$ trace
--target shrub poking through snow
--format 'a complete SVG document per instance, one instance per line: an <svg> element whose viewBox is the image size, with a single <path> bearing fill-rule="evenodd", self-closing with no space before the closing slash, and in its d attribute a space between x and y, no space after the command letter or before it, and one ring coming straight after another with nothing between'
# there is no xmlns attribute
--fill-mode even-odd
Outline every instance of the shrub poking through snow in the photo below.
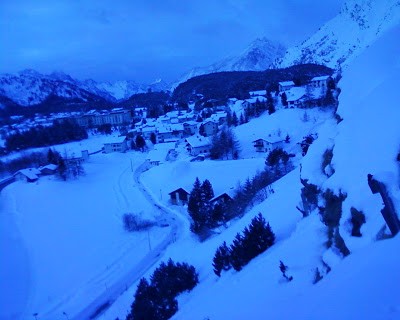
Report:
<svg viewBox="0 0 400 320"><path fill-rule="evenodd" d="M182 292L192 290L198 283L198 275L194 267L186 263L176 263L169 259L167 263L162 262L158 268L154 272L150 278L150 282L144 278L140 279L134 298L135 298L131 306L131 311L126 318L126 320L162 320L171 318L178 310L178 304L176 297Z"/></svg>
<svg viewBox="0 0 400 320"><path fill-rule="evenodd" d="M293 280L293 277L292 276L288 276L287 274L288 266L286 266L281 260L280 263L279 268L282 273L283 277L289 282Z"/></svg>
<svg viewBox="0 0 400 320"><path fill-rule="evenodd" d="M131 213L127 213L123 215L123 221L124 229L129 232L139 231L143 230L146 230L154 226L154 223L150 221L141 219L135 215Z"/></svg>
<svg viewBox="0 0 400 320"><path fill-rule="evenodd" d="M361 237L362 235L360 230L363 223L364 224L366 221L365 216L362 211L359 211L353 207L351 209L351 214L352 232L352 236L357 237Z"/></svg>
<svg viewBox="0 0 400 320"><path fill-rule="evenodd" d="M238 233L229 248L225 242L217 249L213 261L214 273L218 276L220 276L222 270L229 270L231 266L238 272L254 258L272 246L275 241L275 236L269 224L265 220L260 212L256 217L253 218L249 226L246 227L242 233Z"/></svg>

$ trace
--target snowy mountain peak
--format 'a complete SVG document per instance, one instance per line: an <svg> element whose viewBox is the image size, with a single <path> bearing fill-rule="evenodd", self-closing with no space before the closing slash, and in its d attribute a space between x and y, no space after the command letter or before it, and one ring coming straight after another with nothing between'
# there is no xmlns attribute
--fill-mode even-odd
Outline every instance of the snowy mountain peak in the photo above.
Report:
<svg viewBox="0 0 400 320"><path fill-rule="evenodd" d="M32 69L27 69L15 74L4 74L0 75L0 94L23 106L35 105L41 103L47 99L50 95L54 95L65 98L77 98L86 101L90 95L94 95L110 101L126 99L134 94L146 92L150 89L153 91L160 91L168 89L168 85L164 82L161 79L149 85L140 85L133 81L124 80L112 82L105 82L99 83L91 79L80 81L61 71L54 72L48 75L42 74Z"/></svg>
<svg viewBox="0 0 400 320"><path fill-rule="evenodd" d="M211 73L226 71L260 71L269 68L276 59L282 57L285 52L285 47L279 43L263 37L255 40L239 55L223 59L207 67L196 67L182 77L174 86L175 86L195 76Z"/></svg>
<svg viewBox="0 0 400 320"><path fill-rule="evenodd" d="M335 67L339 64L345 66L369 46L382 34L396 24L400 23L400 1L396 0L379 1L369 0L347 0L343 5L338 15L321 27L315 34L298 46L289 49L284 56L275 66L280 67L287 67L294 64L307 63L317 63L324 64L330 67Z"/></svg>

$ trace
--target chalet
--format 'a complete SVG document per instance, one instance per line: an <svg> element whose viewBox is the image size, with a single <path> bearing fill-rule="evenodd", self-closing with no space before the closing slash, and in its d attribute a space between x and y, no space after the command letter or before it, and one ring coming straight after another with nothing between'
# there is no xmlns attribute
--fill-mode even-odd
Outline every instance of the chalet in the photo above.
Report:
<svg viewBox="0 0 400 320"><path fill-rule="evenodd" d="M323 76L321 76L315 77L310 80L309 85L313 87L319 87L326 88L328 85L328 83L331 79L331 77L327 75Z"/></svg>
<svg viewBox="0 0 400 320"><path fill-rule="evenodd" d="M186 191L186 190L182 188L179 188L169 193L171 203L175 205L183 205L187 203L188 202L190 193Z"/></svg>
<svg viewBox="0 0 400 320"><path fill-rule="evenodd" d="M233 200L233 196L226 192L223 193L209 200L209 203L213 206L217 205L226 204L232 201Z"/></svg>
<svg viewBox="0 0 400 320"><path fill-rule="evenodd" d="M286 91L294 87L295 85L296 84L292 81L285 81L277 83L279 84L279 91L281 92Z"/></svg>
<svg viewBox="0 0 400 320"><path fill-rule="evenodd" d="M211 136L217 133L218 131L218 122L217 122L213 120L207 120L202 123L202 125L203 131L205 136Z"/></svg>
<svg viewBox="0 0 400 320"><path fill-rule="evenodd" d="M250 97L265 96L266 96L267 92L266 90L259 90L255 91L250 91L249 93Z"/></svg>
<svg viewBox="0 0 400 320"><path fill-rule="evenodd" d="M104 143L104 151L105 153L120 152L126 152L126 151L128 148L127 143L126 136L123 136L119 137L114 137L108 142Z"/></svg>
<svg viewBox="0 0 400 320"><path fill-rule="evenodd" d="M58 168L58 166L54 164L48 164L48 165L40 167L39 168L40 173L43 175L52 175L56 173Z"/></svg>
<svg viewBox="0 0 400 320"><path fill-rule="evenodd" d="M211 115L210 120L214 121L215 122L219 124L217 125L221 125L226 122L227 116L227 112L223 111L217 111L217 112Z"/></svg>
<svg viewBox="0 0 400 320"><path fill-rule="evenodd" d="M82 150L81 152L81 156L73 156L75 155L65 157L64 160L66 166L69 167L79 167L83 162L88 160L89 158L89 154L88 150Z"/></svg>
<svg viewBox="0 0 400 320"><path fill-rule="evenodd" d="M299 106L306 98L306 88L304 87L294 87L292 88L286 92L288 107L292 107L291 108Z"/></svg>
<svg viewBox="0 0 400 320"><path fill-rule="evenodd" d="M18 180L23 180L29 182L34 182L38 180L41 173L38 169L34 168L26 168L28 169L24 169L17 171L14 175L15 179Z"/></svg>
<svg viewBox="0 0 400 320"><path fill-rule="evenodd" d="M192 121L188 121L183 123L184 133L188 135L192 135L196 133L198 125L198 122Z"/></svg>
<svg viewBox="0 0 400 320"><path fill-rule="evenodd" d="M196 156L203 153L204 154L209 153L211 146L211 142L210 138L197 135L198 136L194 136L186 138L187 145L187 149L192 156Z"/></svg>
<svg viewBox="0 0 400 320"><path fill-rule="evenodd" d="M256 152L268 152L273 150L274 149L280 148L284 145L285 141L285 140L279 137L269 137L265 139L261 138L254 141L253 140L253 145L254 147Z"/></svg>

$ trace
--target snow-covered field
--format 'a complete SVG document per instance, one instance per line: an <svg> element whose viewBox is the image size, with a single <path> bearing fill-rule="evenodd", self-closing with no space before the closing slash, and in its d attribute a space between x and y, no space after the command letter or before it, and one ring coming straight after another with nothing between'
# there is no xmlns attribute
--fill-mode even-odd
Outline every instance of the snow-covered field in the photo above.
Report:
<svg viewBox="0 0 400 320"><path fill-rule="evenodd" d="M2 292L8 292L9 302L2 307L2 317L15 318L18 314L24 318L31 312L37 312L43 315L49 312L49 320L61 311L68 312L70 308L74 309L84 307L87 301L112 285L113 281L132 268L149 250L149 243L154 246L165 237L169 228L154 227L150 232L128 233L124 231L122 223L122 214L132 212L146 219L154 220L157 213L134 185L132 169L142 163L144 155L137 153L125 154L93 155L84 167L87 175L65 182L52 177L43 177L36 183L31 184L20 181L12 184L1 192L2 232L2 236L6 242L2 242L2 252L6 252L9 261L1 271ZM19 274L14 272L14 268L20 269ZM11 250L9 244L14 248L24 250ZM11 224L12 228L8 231L7 224Z"/></svg>
<svg viewBox="0 0 400 320"><path fill-rule="evenodd" d="M342 91L338 112L343 119L339 124L329 111L288 109L280 110L270 116L264 115L236 128L235 133L241 145L240 160L190 162L181 144L179 160L151 168L139 177L133 173L146 158L145 154L131 152L124 154L95 154L85 165L86 176L65 183L52 177L42 178L35 184L17 182L5 188L0 195L1 254L8 258L1 270L1 292L8 292L0 307L0 319L29 319L37 311L40 320L62 318L63 312L73 316L124 277L155 246L170 235L170 228L153 227L149 232L130 234L124 232L120 216L126 212L134 212L148 219L158 219L159 210L169 211L187 230L177 233L176 242L166 242L153 261L139 275L149 276L159 262L168 258L193 264L199 273L200 283L192 292L178 296L179 312L172 318L179 319L400 319L400 295L397 287L400 280L399 236L386 240L377 241L377 235L385 224L381 215L382 201L379 195L372 195L367 183L367 173L373 174L387 183L395 207L400 213L400 163L395 159L400 150L400 111L396 103L400 98L397 79L400 71L400 27L388 32L347 67L339 84ZM288 151L298 152L297 144L306 134L317 133L318 137L304 159L296 158L302 164L273 185L274 193L248 211L243 218L234 220L208 240L201 242L189 232L186 208L168 205L168 193L179 187L190 190L196 177L211 180L216 195L229 190L264 167L265 154L255 152L251 143L256 139L279 133L284 139L287 133L292 140L287 146ZM261 211L276 235L276 244L252 261L240 272L230 270L218 278L212 271L212 261L216 248L225 240L228 244ZM317 209L304 219L299 211L301 183L300 178L307 179L323 190L329 189L346 194L339 230L351 253L344 259L336 248L326 249L327 231ZM137 283L132 284L98 319L123 319L129 311ZM362 210L367 218L361 229L362 238L351 237L350 207ZM333 148L331 177L325 174L321 166L324 151ZM95 138L69 145L70 150L95 149ZM286 282L279 270L279 260L284 262L293 281ZM316 268L321 271L324 279L313 285ZM155 200L147 196L146 187ZM333 269L327 274L327 264Z"/></svg>

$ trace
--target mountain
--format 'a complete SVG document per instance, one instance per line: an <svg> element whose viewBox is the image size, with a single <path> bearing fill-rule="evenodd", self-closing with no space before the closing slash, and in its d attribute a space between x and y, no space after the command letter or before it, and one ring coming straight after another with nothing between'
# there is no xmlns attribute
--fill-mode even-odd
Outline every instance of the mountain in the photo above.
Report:
<svg viewBox="0 0 400 320"><path fill-rule="evenodd" d="M133 95L133 94L147 92L149 89L153 91L160 91L165 90L169 87L164 81L158 80L148 85L140 85L133 81L128 81L104 82L100 83L90 79L82 81L73 78L69 75L62 72L54 72L48 75L42 74L32 69L28 69L16 74L4 74L0 75L0 95L22 106L28 106L40 104L50 97L57 97L68 100L77 100L82 102L86 102L98 99L103 99L109 102L126 99Z"/></svg>
<svg viewBox="0 0 400 320"><path fill-rule="evenodd" d="M315 34L298 46L289 49L286 53L275 65L277 67L286 67L294 64L309 63L315 63L324 64L330 67L334 68L339 64L344 67L349 63L375 41L384 32L400 22L400 2L396 0L374 1L376 0L347 0L343 5L339 14L320 28Z"/></svg>
<svg viewBox="0 0 400 320"><path fill-rule="evenodd" d="M270 40L264 37L265 38L259 38L252 42L249 47L237 56L230 57L226 58L206 67L196 67L186 74L176 83L175 87L180 83L184 82L189 79L196 76L212 73L226 71L262 71L268 69L273 62L284 54L286 49L282 44Z"/></svg>

